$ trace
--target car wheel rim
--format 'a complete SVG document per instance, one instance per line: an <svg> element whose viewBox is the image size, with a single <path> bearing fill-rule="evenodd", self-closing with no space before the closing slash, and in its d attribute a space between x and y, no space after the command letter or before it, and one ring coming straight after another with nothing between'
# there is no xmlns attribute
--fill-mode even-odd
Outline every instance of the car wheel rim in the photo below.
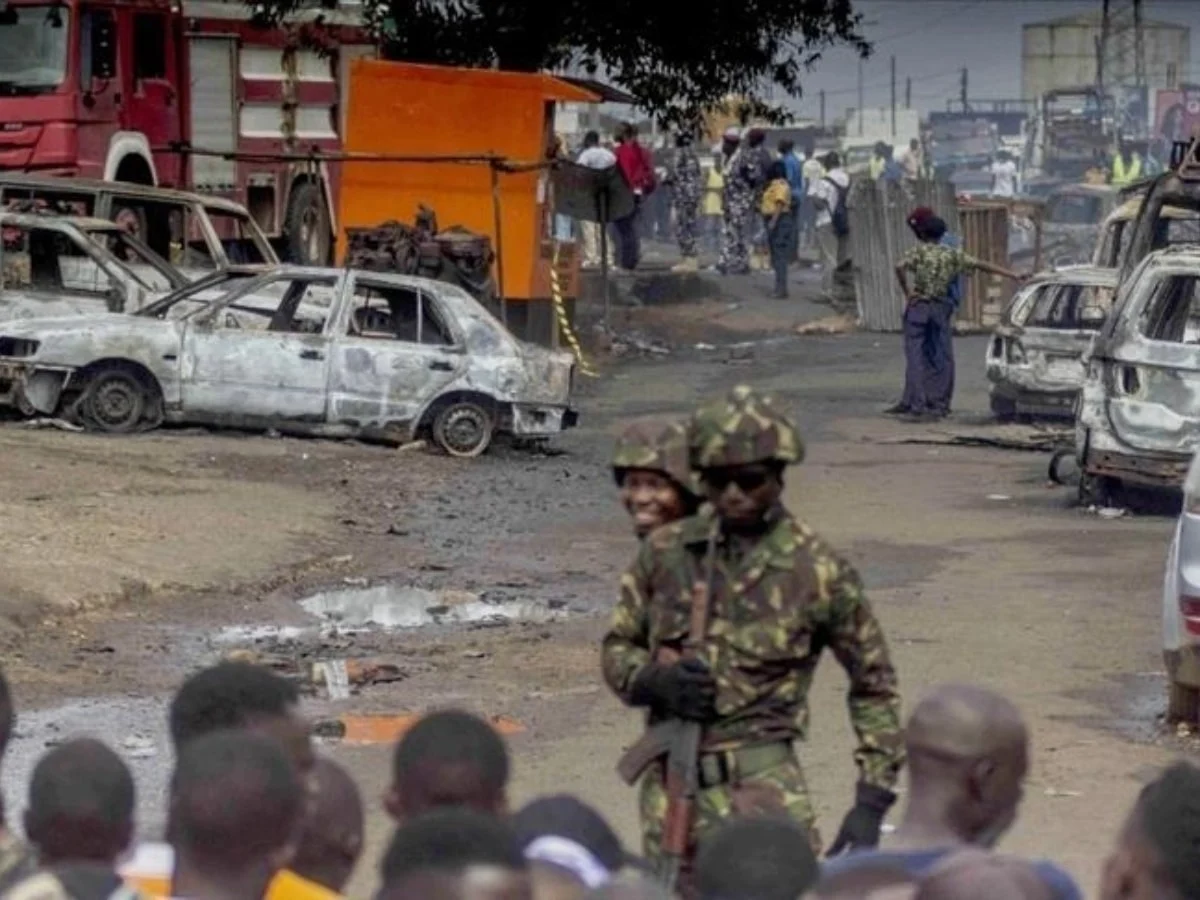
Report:
<svg viewBox="0 0 1200 900"><path fill-rule="evenodd" d="M140 395L134 386L122 381L106 381L93 392L91 407L92 414L99 424L108 427L122 427L133 423L140 415Z"/></svg>
<svg viewBox="0 0 1200 900"><path fill-rule="evenodd" d="M487 436L488 426L486 415L483 411L475 408L462 407L451 411L445 421L442 432L445 445L453 453L469 453L477 449Z"/></svg>

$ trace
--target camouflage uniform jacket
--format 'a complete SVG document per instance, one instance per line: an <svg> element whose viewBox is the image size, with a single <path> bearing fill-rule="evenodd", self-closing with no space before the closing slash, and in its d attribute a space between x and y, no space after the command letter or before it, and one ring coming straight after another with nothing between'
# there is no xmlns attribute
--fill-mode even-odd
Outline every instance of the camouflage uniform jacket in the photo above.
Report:
<svg viewBox="0 0 1200 900"><path fill-rule="evenodd" d="M934 244L922 242L914 246L904 253L899 264L906 269L911 277L909 286L912 294L917 298L935 300L947 297L958 276L973 268L979 263L960 249L940 244Z"/></svg>
<svg viewBox="0 0 1200 900"><path fill-rule="evenodd" d="M703 173L699 159L695 151L690 147L679 147L675 151L672 163L672 179L674 186L676 198L681 201L698 202L703 193Z"/></svg>
<svg viewBox="0 0 1200 900"><path fill-rule="evenodd" d="M859 742L854 756L864 782L891 788L903 759L897 681L882 631L870 608L856 571L808 528L780 508L773 514L773 528L739 559L729 544L718 537L715 553L708 634L697 651L717 678L717 720L705 730L704 747L718 749L805 737L808 721L807 697L821 652L827 645L850 676L849 711ZM637 673L661 649L679 649L688 631L692 586L702 575L709 537L716 527L711 513L703 513L660 528L645 539L636 560L621 579L620 596L601 652L604 677L612 689L628 703Z"/></svg>

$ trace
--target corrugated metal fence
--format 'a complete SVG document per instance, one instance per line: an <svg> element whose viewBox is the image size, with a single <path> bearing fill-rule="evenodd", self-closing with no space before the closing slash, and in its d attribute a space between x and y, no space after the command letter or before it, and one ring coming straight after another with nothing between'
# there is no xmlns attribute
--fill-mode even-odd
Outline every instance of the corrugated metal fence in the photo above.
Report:
<svg viewBox="0 0 1200 900"><path fill-rule="evenodd" d="M868 330L892 332L900 331L904 302L893 270L903 253L917 242L905 220L912 209L924 205L934 210L960 238L967 254L1002 265L1008 265L1008 209L1001 204L958 204L951 184L926 180L901 184L876 183L866 179L853 182L848 200L849 226L849 251L853 272L857 306L862 326ZM967 277L967 292L957 318L961 326L978 327L991 325L1007 297L1008 286L998 284L991 277L978 272Z"/></svg>

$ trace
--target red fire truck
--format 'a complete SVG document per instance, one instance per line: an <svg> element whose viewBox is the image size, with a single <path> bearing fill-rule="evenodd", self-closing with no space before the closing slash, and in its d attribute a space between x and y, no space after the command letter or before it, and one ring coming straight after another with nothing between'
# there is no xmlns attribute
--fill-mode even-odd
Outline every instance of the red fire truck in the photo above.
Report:
<svg viewBox="0 0 1200 900"><path fill-rule="evenodd" d="M237 0L0 0L0 169L97 178L190 189L229 197L245 205L287 258L304 263L327 263L333 255L337 182L328 165L295 157L340 150L350 60L376 52L362 28L357 4L299 13L287 28L265 30L251 26L249 8ZM319 15L325 47L316 49L299 35Z"/></svg>

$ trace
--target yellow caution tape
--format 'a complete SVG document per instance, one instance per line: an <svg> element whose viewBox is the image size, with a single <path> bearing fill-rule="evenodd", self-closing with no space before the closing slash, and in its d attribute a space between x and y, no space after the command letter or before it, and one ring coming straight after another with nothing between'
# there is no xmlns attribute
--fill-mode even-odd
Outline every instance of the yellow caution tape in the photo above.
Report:
<svg viewBox="0 0 1200 900"><path fill-rule="evenodd" d="M597 373L589 365L585 358L577 336L569 321L565 307L561 285L561 277L559 271L559 256L560 244L555 240L550 270L550 281L552 301L560 333L567 343L571 351L577 360L580 373L587 376L596 377Z"/></svg>

